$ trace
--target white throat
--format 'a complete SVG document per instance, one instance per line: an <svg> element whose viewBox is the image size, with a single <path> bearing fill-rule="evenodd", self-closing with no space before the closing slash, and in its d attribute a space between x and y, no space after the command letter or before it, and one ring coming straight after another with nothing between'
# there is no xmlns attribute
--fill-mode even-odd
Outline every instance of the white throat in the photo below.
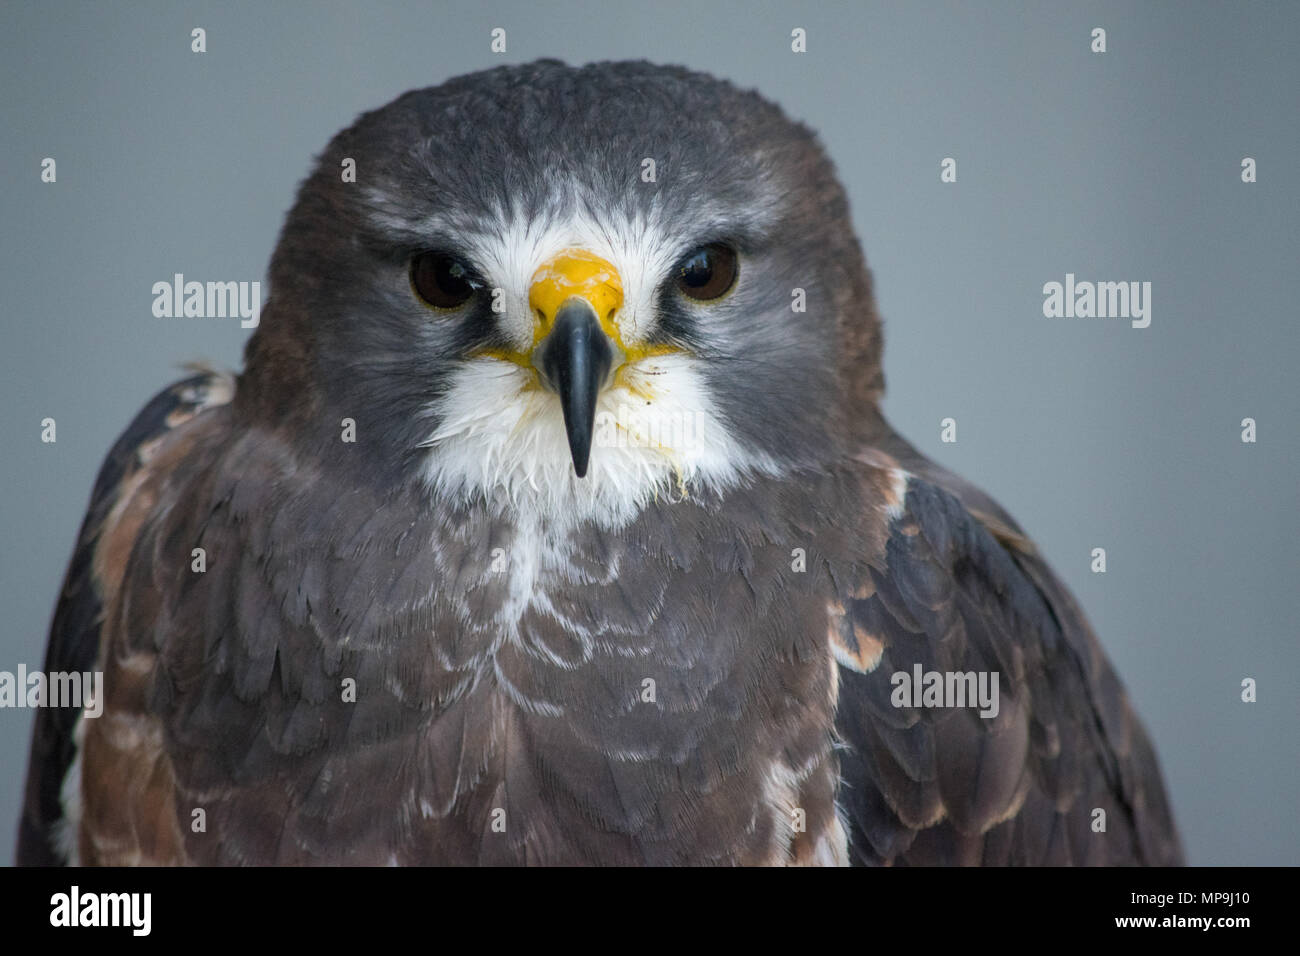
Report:
<svg viewBox="0 0 1300 956"><path fill-rule="evenodd" d="M627 524L650 502L680 500L701 489L726 490L754 472L774 473L777 467L767 456L750 453L735 441L707 392L695 359L683 353L645 358L624 368L599 399L589 470L583 479L575 475L559 402L555 395L538 385L535 372L502 360L483 358L468 362L452 375L451 386L434 407L441 424L423 444L430 448L423 477L434 492L464 501L481 501L522 518L543 517L552 527L591 519L607 529Z"/></svg>

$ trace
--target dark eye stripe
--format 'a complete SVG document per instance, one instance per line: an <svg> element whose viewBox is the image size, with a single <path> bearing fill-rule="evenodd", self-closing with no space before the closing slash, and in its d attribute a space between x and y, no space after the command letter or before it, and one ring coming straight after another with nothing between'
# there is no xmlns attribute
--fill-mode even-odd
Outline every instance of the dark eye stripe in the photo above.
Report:
<svg viewBox="0 0 1300 956"><path fill-rule="evenodd" d="M729 246L719 243L714 243L695 250L682 259L674 269L673 275L676 286L684 296L697 301L711 301L721 297L733 287L737 276L738 262L736 252Z"/></svg>

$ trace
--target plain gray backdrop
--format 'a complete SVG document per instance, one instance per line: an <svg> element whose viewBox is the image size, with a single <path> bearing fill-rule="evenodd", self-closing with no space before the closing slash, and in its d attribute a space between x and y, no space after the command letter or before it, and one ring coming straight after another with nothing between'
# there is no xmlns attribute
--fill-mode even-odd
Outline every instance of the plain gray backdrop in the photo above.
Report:
<svg viewBox="0 0 1300 956"><path fill-rule="evenodd" d="M39 667L59 586L101 457L141 405L196 357L237 368L247 333L235 319L154 319L150 286L179 272L198 280L262 280L283 217L315 154L361 111L464 72L551 55L572 63L633 57L687 65L755 87L819 131L846 184L885 320L888 415L923 451L987 489L1023 524L1081 601L1155 739L1192 864L1300 863L1296 609L1300 583L1297 433L1300 105L1300 5L1292 3L923 4L919 3L525 3L150 4L5 3L0 11L0 274L3 278L0 441L0 671ZM1118 320L1044 318L1042 285L1070 272L1080 279L1152 282L1152 325L1143 331ZM0 709L0 860L11 860L32 711ZM508 53L489 52L491 28L507 29ZM1092 548L1107 549L1108 573L1089 572ZM958 442L940 443L940 420L957 419ZM958 160L957 183L939 182L944 157ZM57 159L57 183L40 182L42 158ZM1090 52L1092 28L1106 28L1108 52ZM57 443L40 442L40 421L57 419ZM1241 442L1242 418L1258 421L1258 443ZM807 29L807 53L791 53L792 28ZM207 30L207 53L190 52L192 28ZM1245 677L1258 680L1258 703L1240 701ZM1240 162L1257 160L1258 183L1241 182Z"/></svg>

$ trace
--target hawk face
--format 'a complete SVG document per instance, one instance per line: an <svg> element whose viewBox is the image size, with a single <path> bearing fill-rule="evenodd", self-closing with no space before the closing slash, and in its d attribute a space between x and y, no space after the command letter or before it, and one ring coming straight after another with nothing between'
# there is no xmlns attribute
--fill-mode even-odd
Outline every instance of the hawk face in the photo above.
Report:
<svg viewBox="0 0 1300 956"><path fill-rule="evenodd" d="M461 500L617 526L653 499L726 488L751 473L775 474L815 459L844 436L851 383L878 376L865 269L850 228L844 196L812 134L756 95L703 75L637 63L603 64L579 69L544 62L480 74L407 95L364 117L330 144L290 215L271 268L274 295L249 351L249 375L267 374L258 353L293 355L305 370L299 383L317 399L320 453L337 457L338 420L350 416L371 455L365 467ZM344 182L339 169L353 159L356 182Z"/></svg>

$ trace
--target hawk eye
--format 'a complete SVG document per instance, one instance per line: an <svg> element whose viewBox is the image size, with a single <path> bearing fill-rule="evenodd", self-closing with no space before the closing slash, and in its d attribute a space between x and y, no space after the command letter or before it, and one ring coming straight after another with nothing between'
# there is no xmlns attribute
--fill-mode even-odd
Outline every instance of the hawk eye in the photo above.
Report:
<svg viewBox="0 0 1300 956"><path fill-rule="evenodd" d="M412 286L419 297L430 306L442 309L456 308L466 302L479 287L473 273L465 263L451 255L439 252L427 252L418 255L412 260L410 274Z"/></svg>
<svg viewBox="0 0 1300 956"><path fill-rule="evenodd" d="M718 299L730 290L736 280L738 265L736 252L728 246L716 243L699 248L688 255L674 268L674 278L677 288L688 298L699 301L708 301Z"/></svg>

